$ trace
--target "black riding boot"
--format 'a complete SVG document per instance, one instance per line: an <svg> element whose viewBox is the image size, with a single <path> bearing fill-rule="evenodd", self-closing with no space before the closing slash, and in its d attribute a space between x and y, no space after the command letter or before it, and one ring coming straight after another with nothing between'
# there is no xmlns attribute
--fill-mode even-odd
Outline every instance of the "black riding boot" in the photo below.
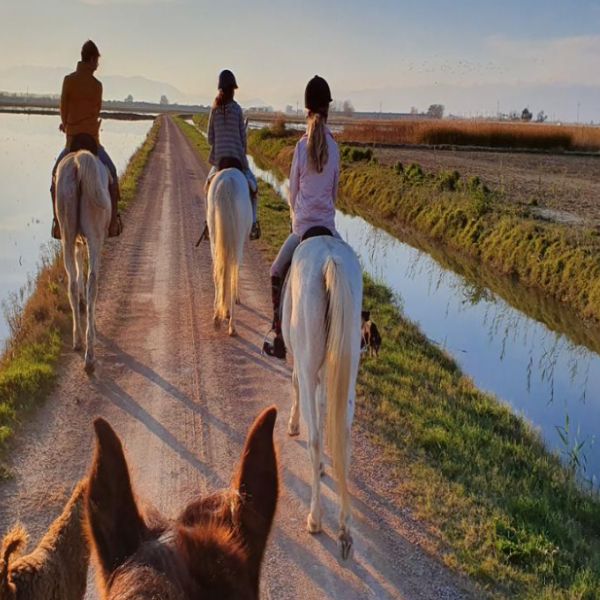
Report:
<svg viewBox="0 0 600 600"><path fill-rule="evenodd" d="M118 211L118 206L120 198L120 192L119 183L118 180L113 182L109 185L109 189L111 200L111 219L109 227L108 237L117 237L122 233L123 227L120 215Z"/></svg>
<svg viewBox="0 0 600 600"><path fill-rule="evenodd" d="M258 240L261 236L261 231L260 224L258 218L255 220L257 221L252 224L252 228L250 234L250 240ZM253 214L257 214L257 208L258 192L251 191L251 201Z"/></svg>
<svg viewBox="0 0 600 600"><path fill-rule="evenodd" d="M60 226L57 218L56 211L56 202L55 198L56 186L55 181L53 176L50 190L51 194L53 213L53 220L51 232L52 238L60 240L61 236Z"/></svg>
<svg viewBox="0 0 600 600"><path fill-rule="evenodd" d="M284 341L282 336L280 314L280 306L282 286L282 278L275 276L271 277L273 312L273 318L272 327L275 334L273 342L271 343L265 341L263 347L263 351L270 356L285 360L286 356L286 350Z"/></svg>

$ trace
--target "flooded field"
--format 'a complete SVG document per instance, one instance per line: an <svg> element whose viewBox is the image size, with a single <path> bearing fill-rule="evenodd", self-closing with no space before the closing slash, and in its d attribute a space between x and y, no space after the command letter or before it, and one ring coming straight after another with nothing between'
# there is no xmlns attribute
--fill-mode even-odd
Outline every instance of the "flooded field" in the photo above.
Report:
<svg viewBox="0 0 600 600"><path fill-rule="evenodd" d="M0 205L0 299L3 305L8 302L13 294L17 294L36 272L41 252L50 252L56 243L49 238L52 215L49 189L51 170L64 142L64 135L58 131L59 120L57 116L0 114L0 187L2 191L2 201ZM104 120L101 129L101 141L107 149L120 172L125 168L131 155L144 139L152 121L122 121ZM8 334L8 328L3 310L0 316L0 344L3 344Z"/></svg>
<svg viewBox="0 0 600 600"><path fill-rule="evenodd" d="M402 241L358 218L338 212L336 219L338 230L357 252L366 271L393 290L406 317L415 322L431 341L447 350L481 389L491 392L523 416L540 432L546 443L568 463L578 466L583 477L598 484L600 476L600 447L596 440L600 421L600 329L585 325L569 310L535 291L497 277L478 266L451 256L438 247L426 245L408 234ZM283 196L287 198L287 181L280 182L271 172L262 170L252 160L252 168L257 175L275 186ZM376 310L372 319L377 320Z"/></svg>

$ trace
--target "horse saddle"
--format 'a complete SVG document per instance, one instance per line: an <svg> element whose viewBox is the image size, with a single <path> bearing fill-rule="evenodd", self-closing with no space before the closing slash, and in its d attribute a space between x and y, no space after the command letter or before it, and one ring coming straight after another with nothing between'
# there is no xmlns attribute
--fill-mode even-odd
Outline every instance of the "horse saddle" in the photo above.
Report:
<svg viewBox="0 0 600 600"><path fill-rule="evenodd" d="M304 241L311 238L321 236L333 236L333 233L327 228L323 226L313 226L306 231L302 236L301 241Z"/></svg>
<svg viewBox="0 0 600 600"><path fill-rule="evenodd" d="M217 166L217 170L220 171L229 168L233 168L237 169L243 173L245 170L241 162L238 158L234 157L224 157L219 160L219 162Z"/></svg>
<svg viewBox="0 0 600 600"><path fill-rule="evenodd" d="M98 153L98 143L95 138L91 135L86 133L80 133L74 135L69 146L69 152L76 152L82 150L86 150L90 152L97 157Z"/></svg>
<svg viewBox="0 0 600 600"><path fill-rule="evenodd" d="M301 238L301 242L314 237L323 236L333 236L333 233L327 228L323 226L313 226L306 231ZM287 265L285 275L281 289L281 293L279 311L279 318L282 319L282 312L284 301L284 297L286 292L289 276L289 269L290 265Z"/></svg>

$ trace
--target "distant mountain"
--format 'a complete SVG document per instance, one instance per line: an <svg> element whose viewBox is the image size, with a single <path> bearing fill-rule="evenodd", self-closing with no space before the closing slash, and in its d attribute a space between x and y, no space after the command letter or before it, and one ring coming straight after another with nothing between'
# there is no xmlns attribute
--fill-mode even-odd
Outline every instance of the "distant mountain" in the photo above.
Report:
<svg viewBox="0 0 600 600"><path fill-rule="evenodd" d="M135 100L144 101L159 102L161 95L166 95L170 102L190 103L188 102L208 103L209 99L186 95L177 88L165 82L151 80L141 76L135 76L129 77L117 75L104 75L101 71L98 75L103 84L103 96L105 100L122 100L127 96L131 94ZM20 66L0 70L0 91L17 92L26 92L40 94L60 94L63 77L74 69L73 67L50 67Z"/></svg>

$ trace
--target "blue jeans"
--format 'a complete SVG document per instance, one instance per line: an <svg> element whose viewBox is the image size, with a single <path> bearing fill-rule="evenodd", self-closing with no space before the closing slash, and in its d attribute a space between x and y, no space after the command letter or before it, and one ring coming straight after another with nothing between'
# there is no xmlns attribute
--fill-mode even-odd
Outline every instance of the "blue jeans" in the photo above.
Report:
<svg viewBox="0 0 600 600"><path fill-rule="evenodd" d="M117 170L113 162L103 146L99 144L98 149L98 157L101 161L108 169L112 177L114 182L118 182ZM52 180L54 183L54 177L56 173L58 165L62 159L69 153L69 149L65 147L61 152L58 157L55 163L54 167L52 171Z"/></svg>

